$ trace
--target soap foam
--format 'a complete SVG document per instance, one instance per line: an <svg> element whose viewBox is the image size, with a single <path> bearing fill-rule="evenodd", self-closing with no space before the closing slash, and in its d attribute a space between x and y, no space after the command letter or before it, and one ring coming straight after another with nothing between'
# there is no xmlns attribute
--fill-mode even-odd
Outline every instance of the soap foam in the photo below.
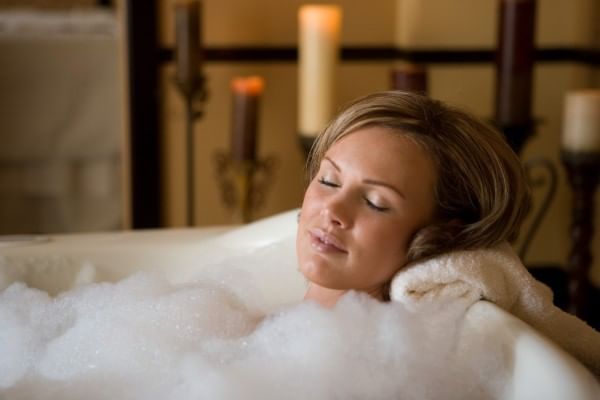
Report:
<svg viewBox="0 0 600 400"><path fill-rule="evenodd" d="M311 302L302 302L266 315L249 281L216 278L214 273L190 283L173 284L157 274L139 273L118 283L98 283L81 286L54 297L20 283L13 284L0 293L0 398L5 399L263 399L451 399L486 398L476 383L471 383L476 362L467 364L456 361L453 352L464 308L458 306L417 314L411 313L397 303L381 303L361 294L349 293L331 311ZM235 269L228 268L228 276L235 275Z"/></svg>

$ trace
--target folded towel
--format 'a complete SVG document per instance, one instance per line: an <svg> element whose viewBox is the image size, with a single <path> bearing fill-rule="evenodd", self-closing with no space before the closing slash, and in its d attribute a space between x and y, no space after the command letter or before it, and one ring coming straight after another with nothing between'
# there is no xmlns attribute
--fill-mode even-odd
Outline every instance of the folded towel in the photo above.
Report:
<svg viewBox="0 0 600 400"><path fill-rule="evenodd" d="M391 283L391 300L403 302L407 307L414 309L437 302L463 301L472 304L479 300L490 301L519 318L553 341L588 367L596 376L600 376L600 334L584 322L554 306L552 302L553 293L549 288L532 277L508 243L504 243L494 248L453 252L408 265L397 273Z"/></svg>

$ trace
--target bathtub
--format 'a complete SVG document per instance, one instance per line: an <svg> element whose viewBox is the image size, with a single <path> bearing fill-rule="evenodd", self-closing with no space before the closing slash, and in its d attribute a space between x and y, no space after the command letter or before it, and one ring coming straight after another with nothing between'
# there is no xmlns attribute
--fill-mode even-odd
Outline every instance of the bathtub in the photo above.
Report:
<svg viewBox="0 0 600 400"><path fill-rule="evenodd" d="M225 226L201 228L128 231L109 233L91 233L36 236L5 236L0 243L0 290L15 281L23 281L29 286L43 290L54 295L78 285L94 282L115 282L123 279L138 271L158 271L175 283L185 281L200 268L214 264L202 262L207 259L241 257L259 250L268 252L272 249L270 256L284 258L287 269L277 268L273 265L257 265L250 273L260 277L257 283L265 294L270 308L275 308L284 303L301 300L306 287L305 282L296 268L294 246L298 210L294 210L242 227Z"/></svg>
<svg viewBox="0 0 600 400"><path fill-rule="evenodd" d="M250 257L259 250L268 262L261 265L254 265L246 271L255 277L270 309L275 310L283 305L301 301L306 285L295 263L294 245L298 210L293 210L241 227L215 227L192 229L177 229L32 237L14 237L0 242L1 289L15 281L23 281L31 286L56 294L79 285L102 281L118 281L140 270L149 270L161 272L172 282L184 282L194 276L198 269L208 264L201 261L206 258L233 257ZM489 302L480 301L468 310L462 329L464 338L476 337L499 344L497 358L508 364L511 373L504 382L501 399L560 399L581 400L598 398L599 387L592 375L575 360L524 323Z"/></svg>

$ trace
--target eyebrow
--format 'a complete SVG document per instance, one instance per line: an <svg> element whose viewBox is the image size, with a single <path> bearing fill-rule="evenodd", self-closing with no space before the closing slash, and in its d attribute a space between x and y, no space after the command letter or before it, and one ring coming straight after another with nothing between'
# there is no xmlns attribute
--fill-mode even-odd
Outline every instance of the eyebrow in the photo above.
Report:
<svg viewBox="0 0 600 400"><path fill-rule="evenodd" d="M403 198L406 198L403 192L394 186L388 183L374 179L368 179L368 178L363 180L363 183L370 185L373 185L385 187L395 192ZM324 159L331 163L334 168L339 172L341 172L341 168L330 158L326 156L325 155Z"/></svg>

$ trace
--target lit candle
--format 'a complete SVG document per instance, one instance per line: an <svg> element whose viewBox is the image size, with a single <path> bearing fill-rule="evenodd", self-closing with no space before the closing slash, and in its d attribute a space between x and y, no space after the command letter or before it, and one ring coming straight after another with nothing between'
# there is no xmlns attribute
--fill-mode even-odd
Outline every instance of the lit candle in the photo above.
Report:
<svg viewBox="0 0 600 400"><path fill-rule="evenodd" d="M178 2L175 7L176 41L176 49L175 53L176 65L176 80L179 86L187 93L192 93L199 83L200 77L198 72L202 62L200 24L201 5L199 1Z"/></svg>
<svg viewBox="0 0 600 400"><path fill-rule="evenodd" d="M391 87L395 90L400 90L426 94L427 90L427 78L426 69L421 65L409 63L410 64L404 64L392 70L391 75Z"/></svg>
<svg viewBox="0 0 600 400"><path fill-rule="evenodd" d="M314 138L326 125L332 116L334 104L334 87L336 68L339 57L339 41L341 22L341 10L339 6L329 5L303 5L299 11L299 99L298 103L299 127L299 134Z"/></svg>
<svg viewBox="0 0 600 400"><path fill-rule="evenodd" d="M496 121L500 127L526 125L531 124L532 81L534 57L535 9L535 0L501 0L500 5L499 40L496 56Z"/></svg>
<svg viewBox="0 0 600 400"><path fill-rule="evenodd" d="M264 82L262 78L257 76L234 78L231 82L231 86L233 93L233 111L231 145L231 155L234 160L254 160L256 156L256 142L258 122L259 99L264 89Z"/></svg>
<svg viewBox="0 0 600 400"><path fill-rule="evenodd" d="M585 153L600 153L600 89L587 89L574 91L567 93L565 101L562 137L562 146L564 150L572 152Z"/></svg>

